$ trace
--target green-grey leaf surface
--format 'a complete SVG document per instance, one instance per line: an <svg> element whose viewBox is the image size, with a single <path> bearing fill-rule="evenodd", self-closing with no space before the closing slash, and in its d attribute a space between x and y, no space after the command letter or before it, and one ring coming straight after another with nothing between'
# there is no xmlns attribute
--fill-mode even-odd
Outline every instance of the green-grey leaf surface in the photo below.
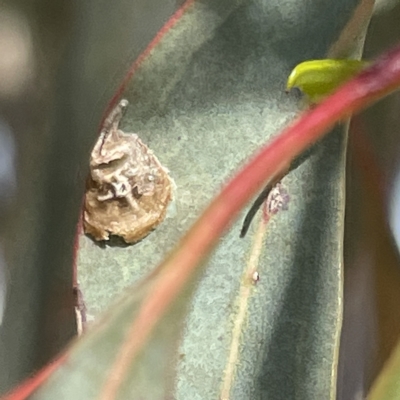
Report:
<svg viewBox="0 0 400 400"><path fill-rule="evenodd" d="M10 53L2 57L7 65L27 59L28 69L15 69L22 75L17 79L28 82L18 96L0 96L0 118L11 126L14 136L16 151L16 193L8 209L1 209L0 239L7 267L0 291L6 290L4 315L0 323L0 394L6 391L55 356L76 333L72 287L72 247L78 219L90 151L95 139L102 113L117 87L130 62L140 53L176 8L175 0L154 1L150 0L89 1L5 0L0 6L3 45ZM20 31L23 39L28 38L27 46L21 46ZM1 83L5 80L2 69L0 76Z"/></svg>
<svg viewBox="0 0 400 400"><path fill-rule="evenodd" d="M82 236L79 258L79 278L90 315L96 318L126 286L140 281L173 246L227 179L250 154L292 120L298 111L296 99L284 93L286 79L294 65L306 59L323 58L350 18L359 1L239 1L194 1L181 19L163 38L137 70L124 96L130 100L130 106L122 123L123 131L137 133L169 170L176 183L175 200L165 221L143 241L131 247L100 247ZM261 278L259 283L250 290L240 331L238 353L233 359L234 369L228 392L229 399L334 399L335 375L341 317L341 271L344 207L344 165L345 133L339 128L317 147L312 157L283 181L290 195L289 210L280 212L271 222L262 243L262 254L256 266ZM247 300L241 296L242 276L248 265L257 227L257 220L244 240L239 238L240 220L221 240L195 290L184 325L181 345L174 357L162 349L173 348L187 296L175 304L168 318L164 319L125 382L120 398L173 399L220 399L240 303ZM137 304L138 294L135 289L130 298L115 304L97 331L89 332L72 351L69 361L36 395L36 399L80 397L91 400L101 390L106 371L117 351L120 339L135 309L128 310L128 304ZM171 383L174 360L179 357L176 379Z"/></svg>

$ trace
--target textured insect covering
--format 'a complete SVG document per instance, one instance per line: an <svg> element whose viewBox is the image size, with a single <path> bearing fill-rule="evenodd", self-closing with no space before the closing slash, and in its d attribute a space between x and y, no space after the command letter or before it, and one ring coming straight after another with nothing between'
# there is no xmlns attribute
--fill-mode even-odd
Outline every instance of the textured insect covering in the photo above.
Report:
<svg viewBox="0 0 400 400"><path fill-rule="evenodd" d="M136 134L124 132L117 128L128 104L127 100L122 100L115 108L106 119L98 140L91 154L90 167L90 174L87 184L84 206L84 225L85 233L89 234L96 240L109 240L109 235L120 236L128 243L137 242L146 236L158 225L162 222L166 214L167 207L172 198L172 183L167 169L163 167L155 155L140 139Z"/></svg>

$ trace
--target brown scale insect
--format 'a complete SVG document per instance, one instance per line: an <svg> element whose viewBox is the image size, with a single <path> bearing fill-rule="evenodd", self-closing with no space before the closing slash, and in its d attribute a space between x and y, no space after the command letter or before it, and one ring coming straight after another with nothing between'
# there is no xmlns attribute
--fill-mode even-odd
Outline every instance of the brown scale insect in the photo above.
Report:
<svg viewBox="0 0 400 400"><path fill-rule="evenodd" d="M163 167L155 155L140 139L136 134L124 132L117 127L128 104L127 100L121 100L106 119L102 130L91 154L90 165L90 175L87 181L84 208L84 231L97 240L108 240L111 235L121 236L127 243L137 242L149 234L165 217L168 205L172 198L172 182L167 169Z"/></svg>

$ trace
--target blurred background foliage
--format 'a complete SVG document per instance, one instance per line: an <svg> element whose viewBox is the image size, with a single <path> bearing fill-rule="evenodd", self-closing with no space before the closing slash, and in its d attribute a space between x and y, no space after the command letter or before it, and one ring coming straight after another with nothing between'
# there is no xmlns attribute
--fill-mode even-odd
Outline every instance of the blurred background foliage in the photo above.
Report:
<svg viewBox="0 0 400 400"><path fill-rule="evenodd" d="M400 143L399 134L400 120L399 116L400 96L398 91L352 119L349 137L347 176L344 275L344 315L341 339L338 390L338 399L362 399L400 339L400 314L397 310L400 303L400 262L398 251L400 224L400 198L398 189ZM399 42L400 34L400 5L395 2L380 2L371 21L366 39L363 58L372 59Z"/></svg>

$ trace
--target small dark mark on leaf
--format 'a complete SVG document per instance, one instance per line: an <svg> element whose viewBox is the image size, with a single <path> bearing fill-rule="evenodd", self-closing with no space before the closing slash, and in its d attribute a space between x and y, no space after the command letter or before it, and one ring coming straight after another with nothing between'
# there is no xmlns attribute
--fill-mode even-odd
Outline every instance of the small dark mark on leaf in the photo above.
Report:
<svg viewBox="0 0 400 400"><path fill-rule="evenodd" d="M80 289L79 284L73 288L74 301L75 305L75 311L77 327L77 333L79 337L85 330L87 321L86 312L86 307L85 303L83 299L83 295Z"/></svg>
<svg viewBox="0 0 400 400"><path fill-rule="evenodd" d="M248 231L251 223L253 219L257 212L263 204L265 200L269 197L271 191L272 191L276 184L280 183L281 179L292 171L296 169L304 162L314 153L316 148L316 143L290 163L290 167L265 187L261 193L258 196L250 208L243 222L240 234L240 238L244 238ZM289 197L285 190L287 197L287 201L289 201ZM285 199L281 199L282 201ZM285 210L287 209L283 208Z"/></svg>
<svg viewBox="0 0 400 400"><path fill-rule="evenodd" d="M288 206L290 198L288 193L284 186L279 181L272 189L268 195L267 200L266 198L264 212L266 215L266 217L276 214L281 210L288 210Z"/></svg>
<svg viewBox="0 0 400 400"><path fill-rule="evenodd" d="M254 271L252 275L252 279L254 284L256 284L260 279L259 273L256 271Z"/></svg>

